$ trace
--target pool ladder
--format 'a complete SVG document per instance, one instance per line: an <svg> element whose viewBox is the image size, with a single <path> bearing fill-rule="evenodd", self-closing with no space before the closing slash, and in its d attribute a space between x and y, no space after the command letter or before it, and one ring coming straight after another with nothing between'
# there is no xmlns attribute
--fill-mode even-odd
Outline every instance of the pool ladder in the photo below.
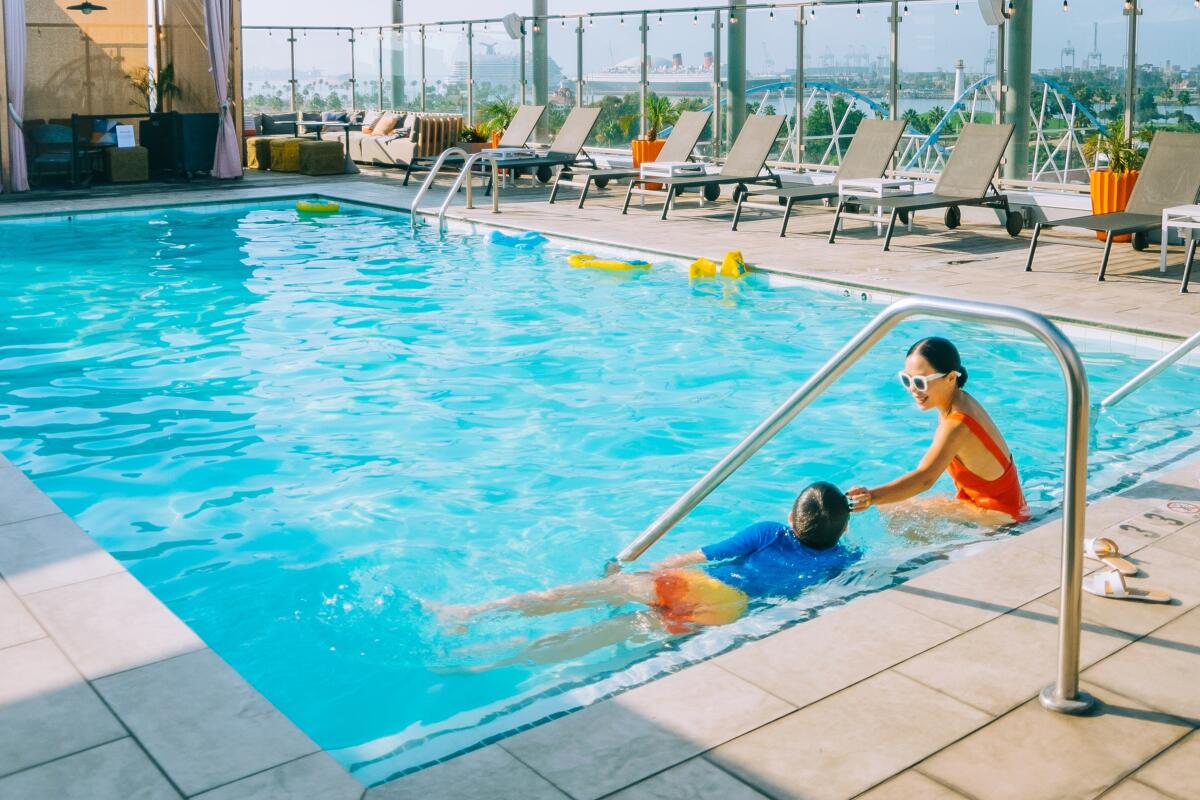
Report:
<svg viewBox="0 0 1200 800"><path fill-rule="evenodd" d="M414 232L418 226L419 205L448 158L455 155L464 156L465 162L440 207L437 215L439 235L445 231L445 213L466 178L466 198L465 207L469 209L473 208L473 182L470 177L472 167L482 159L487 159L492 166L491 180L492 213L500 213L499 196L500 191L499 170L495 159L492 155L481 152L470 154L460 147L451 147L440 154L419 189L410 208L410 223Z"/></svg>
<svg viewBox="0 0 1200 800"><path fill-rule="evenodd" d="M614 562L633 562L776 435L901 321L919 315L993 324L1030 332L1053 352L1062 371L1066 386L1067 416L1065 451L1061 590L1059 608L1059 643L1056 682L1042 690L1038 698L1045 709L1079 715L1090 709L1094 699L1079 690L1079 669L1083 544L1085 526L1089 404L1086 374L1077 350L1055 325L1039 314L1015 307L917 295L894 302L880 313L744 439L656 519L614 558Z"/></svg>
<svg viewBox="0 0 1200 800"><path fill-rule="evenodd" d="M1104 399L1101 403L1102 408L1114 406L1130 394L1146 384L1157 375L1195 349L1200 346L1200 332L1197 332L1130 380Z"/></svg>

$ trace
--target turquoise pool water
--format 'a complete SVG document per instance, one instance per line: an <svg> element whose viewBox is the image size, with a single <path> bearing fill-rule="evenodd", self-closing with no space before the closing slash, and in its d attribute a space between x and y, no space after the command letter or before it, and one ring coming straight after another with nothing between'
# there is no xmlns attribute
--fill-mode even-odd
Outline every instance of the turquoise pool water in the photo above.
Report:
<svg viewBox="0 0 1200 800"><path fill-rule="evenodd" d="M803 617L814 608L897 580L896 573L982 536L979 530L866 514L855 519L850 536L865 558L839 581L757 611L741 623L683 640L608 648L568 663L479 669L512 655L531 639L601 619L599 610L531 621L490 620L465 635L445 631L427 611L428 604L477 601L597 576L601 565L772 409L879 309L836 291L773 284L764 276L690 284L680 269L665 265L635 277L567 268L564 249L519 250L491 245L481 235L411 236L406 216L363 208L308 219L280 204L1 224L0 448L277 706L369 783L544 715L639 681ZM755 520L783 518L795 490L814 478L848 485L881 481L918 462L935 420L915 410L893 377L911 340L936 331L958 341L976 392L1008 435L1035 511L1051 510L1060 494L1063 391L1052 357L1028 337L935 321L906 322L654 549L650 559L720 538ZM1091 469L1093 491L1114 487L1197 446L1196 368L1179 368L1095 423ZM1085 355L1097 399L1143 365L1122 354Z"/></svg>

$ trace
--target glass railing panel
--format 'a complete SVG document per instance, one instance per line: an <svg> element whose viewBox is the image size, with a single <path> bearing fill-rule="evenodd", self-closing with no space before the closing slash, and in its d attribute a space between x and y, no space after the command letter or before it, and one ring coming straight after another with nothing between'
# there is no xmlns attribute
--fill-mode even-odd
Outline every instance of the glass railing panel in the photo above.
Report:
<svg viewBox="0 0 1200 800"><path fill-rule="evenodd" d="M491 129L502 129L520 104L521 86L521 52L520 39L515 39L508 34L499 21L476 22L473 26L473 38L474 120L477 126L482 126L489 134Z"/></svg>
<svg viewBox="0 0 1200 800"><path fill-rule="evenodd" d="M648 17L648 44L650 63L648 71L649 97L647 105L648 121L653 124L658 118L660 130L668 130L683 110L712 110L713 98L712 74L713 52L712 13L698 13L690 11L675 13L653 14ZM701 135L696 151L703 156L711 156L712 123Z"/></svg>
<svg viewBox="0 0 1200 800"><path fill-rule="evenodd" d="M291 70L289 32L287 28L270 28L268 29L244 29L242 34L243 54L243 86L246 113L281 113L291 110Z"/></svg>
<svg viewBox="0 0 1200 800"><path fill-rule="evenodd" d="M580 77L578 44L580 39L578 31L581 25L586 27L586 22L577 16L550 18L546 21L547 65L547 113L533 139L546 142L551 138L550 133L559 129L572 108L576 105ZM527 102L534 103L535 93L533 84L532 47L530 43L530 66L527 72L529 81Z"/></svg>
<svg viewBox="0 0 1200 800"><path fill-rule="evenodd" d="M625 147L640 134L640 67L641 63L640 12L621 15L590 17L586 18L584 37L584 105L601 107L601 114L588 143L606 147Z"/></svg>
<svg viewBox="0 0 1200 800"><path fill-rule="evenodd" d="M787 119L770 154L770 160L774 162L793 162L797 160L795 148L796 105L794 88L796 65L796 12L790 9L754 9L745 13L739 24L746 24L746 101L748 114L784 115Z"/></svg>
<svg viewBox="0 0 1200 800"><path fill-rule="evenodd" d="M351 58L350 31L345 29L329 30L297 30L295 48L295 72L298 110L310 113L349 110L351 103Z"/></svg>
<svg viewBox="0 0 1200 800"><path fill-rule="evenodd" d="M1190 0L1155 0L1141 3L1143 12L1138 23L1137 60L1138 65L1135 119L1138 125L1200 133L1200 9ZM1071 2L1071 14L1075 13L1075 3Z"/></svg>
<svg viewBox="0 0 1200 800"><path fill-rule="evenodd" d="M396 28L384 28L383 33L382 70L382 106L387 109L419 110L421 101L421 67L422 49L421 28L417 24Z"/></svg>
<svg viewBox="0 0 1200 800"><path fill-rule="evenodd" d="M430 112L453 113L462 115L465 123L467 118L468 45L466 23L441 25L433 24L425 25L425 111Z"/></svg>

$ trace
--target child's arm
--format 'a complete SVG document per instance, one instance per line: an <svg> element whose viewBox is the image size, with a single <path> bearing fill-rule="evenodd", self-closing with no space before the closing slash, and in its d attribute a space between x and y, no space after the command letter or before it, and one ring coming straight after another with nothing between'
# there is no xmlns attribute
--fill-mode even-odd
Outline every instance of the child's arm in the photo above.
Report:
<svg viewBox="0 0 1200 800"><path fill-rule="evenodd" d="M674 569L693 565L706 562L708 560L700 549L688 552L682 553L671 556L664 559L655 565L655 569Z"/></svg>

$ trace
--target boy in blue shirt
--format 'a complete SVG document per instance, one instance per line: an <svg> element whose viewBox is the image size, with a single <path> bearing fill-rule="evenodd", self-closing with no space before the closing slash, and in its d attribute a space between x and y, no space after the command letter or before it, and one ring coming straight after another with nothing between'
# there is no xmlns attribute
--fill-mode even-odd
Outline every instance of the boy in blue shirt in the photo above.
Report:
<svg viewBox="0 0 1200 800"><path fill-rule="evenodd" d="M753 598L793 595L807 587L834 577L857 558L857 553L837 544L848 524L851 509L845 495L831 483L819 482L806 487L795 500L787 524L760 522L721 542L667 558L649 571L618 573L599 580L517 595L472 607L460 607L454 617L465 618L496 610L537 616L603 605L642 604L652 612L622 615L587 629L559 634L536 643L526 655L549 661L663 630L672 634L688 633L701 626L727 624L742 616Z"/></svg>

